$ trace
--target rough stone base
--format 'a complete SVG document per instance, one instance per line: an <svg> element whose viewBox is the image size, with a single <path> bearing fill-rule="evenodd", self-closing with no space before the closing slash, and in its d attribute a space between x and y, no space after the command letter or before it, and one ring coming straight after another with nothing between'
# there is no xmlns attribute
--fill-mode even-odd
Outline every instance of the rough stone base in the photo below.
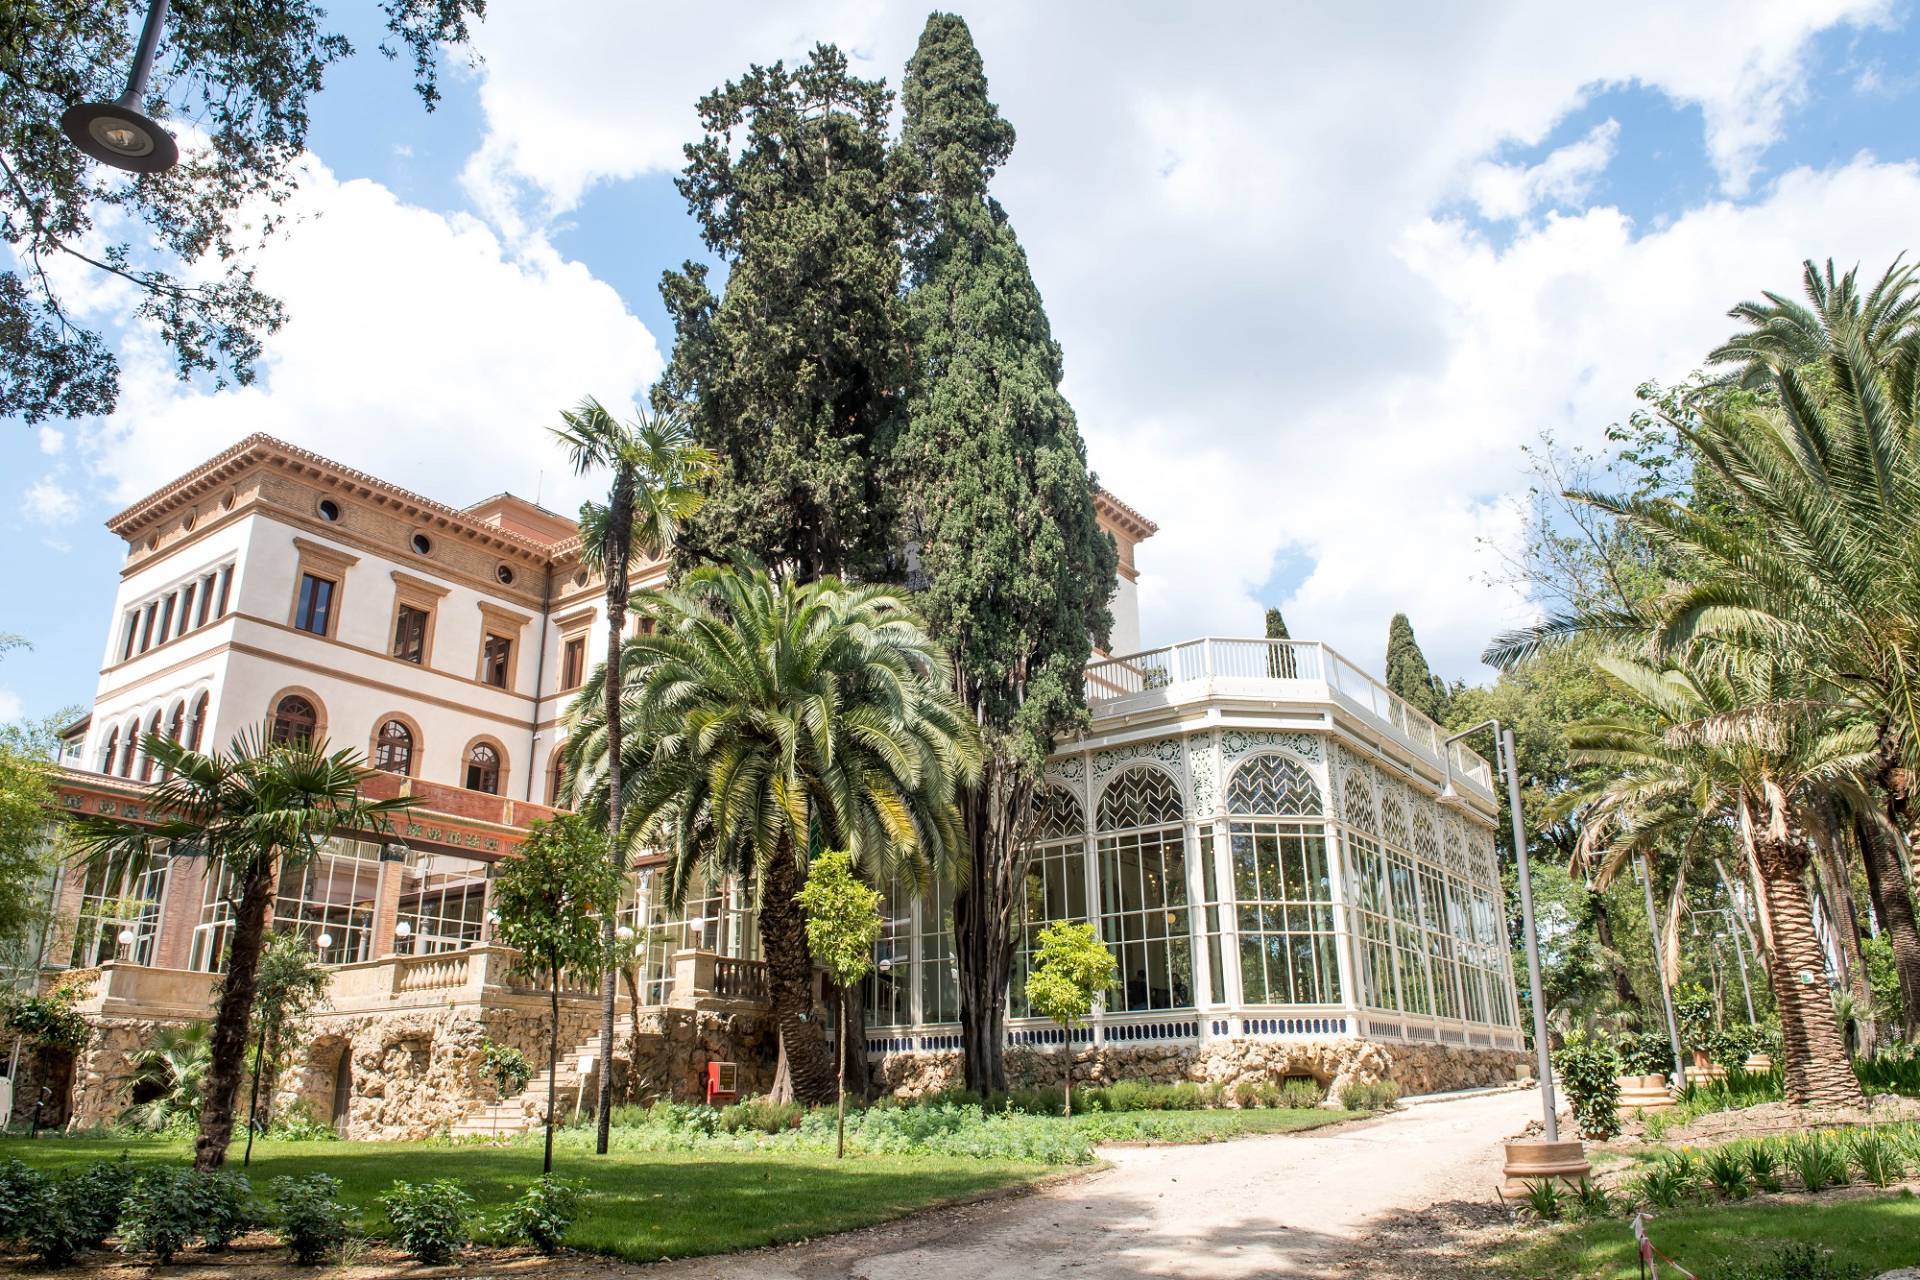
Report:
<svg viewBox="0 0 1920 1280"><path fill-rule="evenodd" d="M1076 1048L1073 1052L1073 1078L1076 1084L1104 1084L1120 1081L1220 1083L1229 1089L1242 1082L1279 1082L1289 1077L1312 1077L1333 1096L1350 1083L1391 1080L1407 1095L1513 1082L1516 1068L1529 1061L1523 1052L1438 1045L1404 1045L1351 1038L1211 1041L1200 1044L1118 1044ZM893 1053L871 1064L876 1089L901 1100L910 1100L963 1085L963 1062L959 1051ZM1016 1046L1005 1051L1009 1085L1015 1088L1058 1086L1064 1077L1063 1048Z"/></svg>

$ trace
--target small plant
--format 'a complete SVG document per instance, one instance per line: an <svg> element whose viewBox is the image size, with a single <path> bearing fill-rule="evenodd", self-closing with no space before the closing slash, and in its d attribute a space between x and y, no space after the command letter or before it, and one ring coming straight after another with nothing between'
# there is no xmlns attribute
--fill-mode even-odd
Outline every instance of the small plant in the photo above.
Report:
<svg viewBox="0 0 1920 1280"><path fill-rule="evenodd" d="M1232 1097L1236 1105L1248 1109L1280 1106L1280 1090L1268 1081L1241 1080L1234 1085Z"/></svg>
<svg viewBox="0 0 1920 1280"><path fill-rule="evenodd" d="M1755 1247L1760 1257L1717 1274L1728 1280L1863 1280L1867 1272L1855 1265L1841 1263L1828 1251L1812 1244L1793 1242L1766 1242Z"/></svg>
<svg viewBox="0 0 1920 1280"><path fill-rule="evenodd" d="M1847 1153L1839 1140L1822 1133L1809 1133L1789 1141L1785 1159L1807 1192L1818 1192L1833 1186L1843 1186L1850 1180Z"/></svg>
<svg viewBox="0 0 1920 1280"><path fill-rule="evenodd" d="M1284 1081L1279 1089L1278 1102L1279 1107L1294 1109L1317 1109L1324 1099L1325 1091L1318 1081L1303 1077L1293 1077Z"/></svg>
<svg viewBox="0 0 1920 1280"><path fill-rule="evenodd" d="M494 1084L497 1096L503 1100L523 1090L532 1077L532 1069L524 1054L512 1046L498 1043L489 1039L483 1044L481 1069L484 1076Z"/></svg>
<svg viewBox="0 0 1920 1280"><path fill-rule="evenodd" d="M1676 1122L1673 1112L1652 1111L1642 1113L1642 1120L1645 1138L1651 1142L1658 1143L1664 1140L1666 1132Z"/></svg>
<svg viewBox="0 0 1920 1280"><path fill-rule="evenodd" d="M1341 1106L1347 1110L1373 1112L1390 1110L1399 1099L1399 1086L1390 1080L1367 1082L1352 1082L1342 1087L1339 1094Z"/></svg>
<svg viewBox="0 0 1920 1280"><path fill-rule="evenodd" d="M348 1237L345 1210L338 1200L339 1182L329 1175L317 1173L303 1177L281 1176L272 1181L274 1217L279 1239L293 1254L295 1262L302 1265L317 1265L341 1247Z"/></svg>
<svg viewBox="0 0 1920 1280"><path fill-rule="evenodd" d="M1559 1222L1564 1215L1565 1195L1553 1179L1525 1183L1524 1203L1526 1211L1538 1222Z"/></svg>
<svg viewBox="0 0 1920 1280"><path fill-rule="evenodd" d="M1580 1220L1597 1221L1611 1219L1616 1215L1617 1209L1611 1198L1601 1186L1590 1180L1583 1179L1575 1190L1573 1196L1573 1206Z"/></svg>
<svg viewBox="0 0 1920 1280"><path fill-rule="evenodd" d="M1752 1194L1753 1183L1744 1152L1732 1143L1708 1150L1702 1162L1706 1181L1718 1195L1729 1200L1742 1200Z"/></svg>
<svg viewBox="0 0 1920 1280"><path fill-rule="evenodd" d="M1554 1068L1572 1104L1581 1133L1588 1139L1605 1141L1620 1131L1618 1115L1620 1062L1612 1048L1577 1031L1568 1034L1562 1049L1553 1055Z"/></svg>
<svg viewBox="0 0 1920 1280"><path fill-rule="evenodd" d="M59 1267L69 1264L82 1249L92 1243L93 1217L88 1211L73 1178L63 1178L49 1185L25 1230L26 1241L38 1259L46 1266Z"/></svg>
<svg viewBox="0 0 1920 1280"><path fill-rule="evenodd" d="M393 1238L412 1258L431 1265L448 1261L470 1241L473 1199L455 1181L443 1179L424 1183L394 1182L393 1189L379 1197L392 1228Z"/></svg>
<svg viewBox="0 0 1920 1280"><path fill-rule="evenodd" d="M340 1136L332 1124L316 1118L305 1105L296 1105L273 1117L267 1131L267 1136L277 1140L306 1142L317 1141L338 1141Z"/></svg>
<svg viewBox="0 0 1920 1280"><path fill-rule="evenodd" d="M1783 1189L1783 1157L1780 1145L1773 1140L1761 1139L1745 1146L1741 1152L1750 1182L1759 1190L1777 1193Z"/></svg>
<svg viewBox="0 0 1920 1280"><path fill-rule="evenodd" d="M116 1228L121 1210L137 1178L137 1171L124 1152L118 1160L100 1161L63 1179L59 1191L69 1199L73 1211L74 1224L83 1245L90 1248L100 1247Z"/></svg>
<svg viewBox="0 0 1920 1280"><path fill-rule="evenodd" d="M1662 1160L1629 1182L1629 1193L1637 1203L1651 1208L1670 1209L1677 1207L1690 1193L1692 1186L1671 1160Z"/></svg>
<svg viewBox="0 0 1920 1280"><path fill-rule="evenodd" d="M1863 1180L1876 1186L1884 1187L1900 1180L1904 1173L1903 1163L1891 1137L1878 1129L1868 1128L1854 1131L1848 1142L1853 1165Z"/></svg>
<svg viewBox="0 0 1920 1280"><path fill-rule="evenodd" d="M250 1183L242 1174L221 1171L196 1174L198 1233L208 1251L222 1251L252 1226L259 1216L253 1202Z"/></svg>
<svg viewBox="0 0 1920 1280"><path fill-rule="evenodd" d="M577 1215L580 1193L576 1184L545 1174L529 1187L523 1196L504 1210L497 1223L498 1232L507 1238L524 1240L545 1256L555 1253Z"/></svg>
<svg viewBox="0 0 1920 1280"><path fill-rule="evenodd" d="M731 1133L748 1130L771 1134L799 1128L806 1114L806 1108L797 1102L780 1103L764 1098L752 1098L721 1109L718 1121L719 1128L724 1132Z"/></svg>
<svg viewBox="0 0 1920 1280"><path fill-rule="evenodd" d="M48 1177L15 1158L0 1166L0 1240L12 1241L23 1238L35 1211L48 1192Z"/></svg>
<svg viewBox="0 0 1920 1280"><path fill-rule="evenodd" d="M159 1168L142 1172L128 1195L119 1226L122 1250L132 1253L151 1253L158 1264L166 1265L199 1234L199 1218L202 1202L198 1176L191 1169Z"/></svg>

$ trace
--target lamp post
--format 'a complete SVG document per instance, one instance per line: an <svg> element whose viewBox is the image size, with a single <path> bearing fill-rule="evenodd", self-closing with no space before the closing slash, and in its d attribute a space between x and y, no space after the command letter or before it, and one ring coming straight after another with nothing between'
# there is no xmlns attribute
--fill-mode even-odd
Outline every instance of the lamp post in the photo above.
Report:
<svg viewBox="0 0 1920 1280"><path fill-rule="evenodd" d="M124 92L112 103L77 103L61 115L62 130L85 153L106 165L137 173L157 173L171 168L178 161L178 148L173 138L160 124L140 111L158 44L168 14L169 0L151 0Z"/></svg>
<svg viewBox="0 0 1920 1280"><path fill-rule="evenodd" d="M1515 1141L1506 1143L1508 1190L1519 1191L1526 1180L1555 1179L1583 1180L1589 1170L1579 1139L1564 1142L1560 1139L1550 1057L1537 929L1532 894L1529 855L1521 807L1515 739L1512 730L1493 718L1446 738L1440 749L1444 783L1439 799L1442 804L1464 807L1465 801L1454 787L1451 764L1454 743L1491 729L1506 785L1517 864L1517 878L1530 986L1537 1075L1541 1102L1543 1137L1537 1141Z"/></svg>
<svg viewBox="0 0 1920 1280"><path fill-rule="evenodd" d="M135 933L130 927L122 927L117 936L117 959L123 962L129 959L132 947L137 938Z"/></svg>

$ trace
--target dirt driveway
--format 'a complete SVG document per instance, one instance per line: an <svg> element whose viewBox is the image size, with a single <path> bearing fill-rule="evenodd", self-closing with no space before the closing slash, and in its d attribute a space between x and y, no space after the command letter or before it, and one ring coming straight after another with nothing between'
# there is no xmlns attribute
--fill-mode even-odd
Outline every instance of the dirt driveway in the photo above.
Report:
<svg viewBox="0 0 1920 1280"><path fill-rule="evenodd" d="M1513 1091L1416 1105L1384 1118L1323 1132L1242 1139L1225 1144L1109 1150L1113 1170L1043 1189L1032 1195L957 1209L803 1245L649 1268L649 1280L1039 1280L1050 1277L1102 1280L1123 1277L1420 1277L1478 1274L1474 1267L1433 1247L1434 1215L1472 1218L1492 1202L1501 1167L1501 1142L1537 1114L1537 1093Z"/></svg>

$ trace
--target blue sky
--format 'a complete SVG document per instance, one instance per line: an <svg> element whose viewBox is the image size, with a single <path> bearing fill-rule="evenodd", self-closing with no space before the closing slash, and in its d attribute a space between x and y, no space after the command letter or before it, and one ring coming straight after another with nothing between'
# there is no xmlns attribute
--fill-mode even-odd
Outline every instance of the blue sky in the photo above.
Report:
<svg viewBox="0 0 1920 1280"><path fill-rule="evenodd" d="M1920 39L1909 3L1619 5L1573 32L1538 6L1488 4L1413 15L1398 7L1226 6L1187 16L1147 6L993 4L964 8L1020 145L998 188L1030 253L1068 362L1068 383L1097 471L1163 530L1140 550L1145 641L1257 631L1260 604L1283 604L1295 636L1328 638L1362 664L1379 665L1388 615L1406 609L1440 670L1476 679L1479 644L1528 609L1510 588L1487 585L1486 543L1512 539L1522 445L1544 430L1585 442L1628 411L1639 380L1682 376L1726 329L1725 307L1765 287L1793 290L1801 257L1833 255L1876 271L1903 248L1920 211L1920 150L1910 126L1920 91ZM372 53L371 4L334 5L361 48L316 103L302 222L261 268L294 315L247 394L177 386L107 296L96 315L125 346L129 387L115 420L0 429L3 630L26 634L34 649L0 657L0 714L40 715L90 699L123 547L100 524L113 509L259 428L458 504L506 487L566 508L581 493L538 437L552 410L589 391L614 401L641 393L673 340L655 288L661 271L703 252L671 180L697 93L746 68L834 39L894 84L926 10L860 0L736 6L724 25L694 6L497 0L480 38L483 66L448 68L440 110L423 113L402 67Z"/></svg>

